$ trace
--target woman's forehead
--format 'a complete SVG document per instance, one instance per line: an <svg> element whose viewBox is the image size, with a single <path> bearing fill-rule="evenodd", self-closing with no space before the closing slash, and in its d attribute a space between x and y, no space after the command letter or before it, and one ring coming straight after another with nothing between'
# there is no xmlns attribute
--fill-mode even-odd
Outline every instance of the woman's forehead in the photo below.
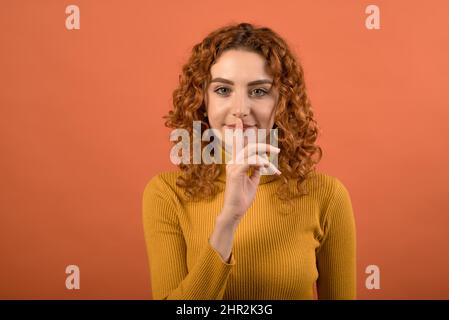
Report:
<svg viewBox="0 0 449 320"><path fill-rule="evenodd" d="M251 52L232 50L224 53L219 57L215 64L212 65L211 70L211 75L212 79L217 78L225 79L237 83L246 84L255 80L268 79L272 79L267 72L266 63L265 59L261 55Z"/></svg>

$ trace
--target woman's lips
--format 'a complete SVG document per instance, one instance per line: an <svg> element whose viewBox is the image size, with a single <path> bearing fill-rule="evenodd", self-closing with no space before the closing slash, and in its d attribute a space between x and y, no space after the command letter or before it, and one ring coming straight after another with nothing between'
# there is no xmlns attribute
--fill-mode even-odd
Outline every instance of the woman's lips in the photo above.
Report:
<svg viewBox="0 0 449 320"><path fill-rule="evenodd" d="M247 130L248 129L253 128L257 129L257 126L253 126L243 125L243 130ZM236 129L236 126L234 125L225 125L225 129L229 129L234 130Z"/></svg>

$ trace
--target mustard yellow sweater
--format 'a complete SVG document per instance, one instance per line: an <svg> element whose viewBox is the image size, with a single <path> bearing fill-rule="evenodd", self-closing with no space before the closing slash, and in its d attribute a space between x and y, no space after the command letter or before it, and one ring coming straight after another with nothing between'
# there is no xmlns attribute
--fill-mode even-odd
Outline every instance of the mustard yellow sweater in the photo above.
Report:
<svg viewBox="0 0 449 320"><path fill-rule="evenodd" d="M309 194L296 199L290 205L283 202L274 194L281 180L274 175L262 176L254 201L236 230L233 247L229 263L224 262L219 254L209 245L209 238L213 231L216 217L222 209L226 175L224 164L222 173L217 182L222 190L212 201L187 202L182 189L176 186L176 179L180 171L159 173L149 181L143 192L143 225L150 270L153 299L314 299L316 293L319 299L356 299L356 267L355 226L351 201L347 190L339 179L319 172L314 172L305 182L304 186Z"/></svg>

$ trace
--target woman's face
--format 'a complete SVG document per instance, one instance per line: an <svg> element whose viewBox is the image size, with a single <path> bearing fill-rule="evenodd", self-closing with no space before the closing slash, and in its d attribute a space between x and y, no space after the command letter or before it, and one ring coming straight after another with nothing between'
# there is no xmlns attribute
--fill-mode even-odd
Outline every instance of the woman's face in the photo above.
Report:
<svg viewBox="0 0 449 320"><path fill-rule="evenodd" d="M249 127L254 127L258 129L266 129L268 137L274 123L275 110L278 97L278 90L272 89L272 78L267 71L266 62L264 57L256 53L240 50L231 49L224 52L211 68L211 81L207 89L205 101L208 119L211 128L216 129L221 135L220 140L224 135L225 129L231 129L235 125L238 118L242 120L244 128Z"/></svg>

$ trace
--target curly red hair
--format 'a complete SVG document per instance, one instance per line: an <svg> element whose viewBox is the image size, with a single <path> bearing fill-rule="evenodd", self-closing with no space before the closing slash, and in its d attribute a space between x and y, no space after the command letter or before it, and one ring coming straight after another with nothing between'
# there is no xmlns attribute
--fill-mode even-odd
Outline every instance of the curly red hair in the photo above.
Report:
<svg viewBox="0 0 449 320"><path fill-rule="evenodd" d="M191 142L193 138L193 121L201 121L201 133L210 127L208 121L204 114L206 110L204 97L211 79L210 68L223 52L230 49L246 50L260 54L265 58L273 76L273 87L279 89L279 97L276 108L274 128L278 127L278 145L281 150L278 161L282 182L278 188L276 193L280 200L289 200L295 197L295 190L290 187L290 181L296 181L296 188L300 195L307 194L303 187L302 182L307 178L308 174L315 170L315 165L322 159L322 149L315 143L319 132L319 127L314 119L311 104L306 92L303 69L283 39L269 28L263 27L257 28L253 25L248 23L241 23L220 28L210 33L204 40L193 47L191 56L182 69L182 73L179 77L179 86L173 91L173 101L174 109L169 111L168 115L164 116L166 126L170 128L183 128L190 132ZM198 200L212 198L219 190L214 182L221 172L223 166L216 164L192 164L192 157L189 164L178 164L184 175L178 176L177 185L185 190L185 194L189 200ZM202 141L202 148L210 142ZM318 159L313 159L314 155L318 155Z"/></svg>

